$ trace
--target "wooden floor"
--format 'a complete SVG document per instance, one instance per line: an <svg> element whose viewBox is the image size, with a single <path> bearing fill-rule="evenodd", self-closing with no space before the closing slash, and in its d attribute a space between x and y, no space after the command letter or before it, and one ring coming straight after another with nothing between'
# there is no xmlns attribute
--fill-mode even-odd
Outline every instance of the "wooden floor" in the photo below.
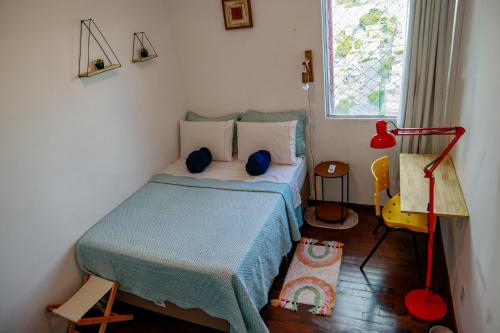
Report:
<svg viewBox="0 0 500 333"><path fill-rule="evenodd" d="M358 267L382 233L381 229L376 236L371 233L377 222L373 216L373 208L362 206L353 206L360 219L358 226L348 230L337 230L319 229L305 225L302 229L303 236L324 240L336 240L344 243L344 250L337 290L337 297L332 317L315 316L307 312L308 305L299 306L299 311L295 312L269 306L265 306L261 313L271 333L299 333L312 332L316 333L353 332L427 332L428 325L412 319L406 311L403 303L405 294L411 290L422 286L416 263L411 236L402 232L394 232L389 235L383 244L365 267L363 274ZM209 333L216 331L149 312L123 304L118 304L119 311L133 312L136 317L133 322L110 324L107 333L129 333L134 332L151 333L162 332ZM449 303L449 286L441 244L437 242L435 256L435 272L433 282L433 289L441 293ZM271 289L270 298L277 298L286 273L287 263L284 263ZM450 327L456 331L451 310L448 315L440 324ZM421 256L425 258L426 239L422 236L419 240Z"/></svg>

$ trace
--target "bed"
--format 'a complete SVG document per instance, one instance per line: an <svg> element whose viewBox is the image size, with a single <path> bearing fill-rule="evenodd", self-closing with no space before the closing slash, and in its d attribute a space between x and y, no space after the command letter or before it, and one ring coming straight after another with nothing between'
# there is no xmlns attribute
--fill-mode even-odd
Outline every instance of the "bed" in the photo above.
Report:
<svg viewBox="0 0 500 333"><path fill-rule="evenodd" d="M119 282L121 291L118 298L125 302L225 331L238 332L268 332L259 312L268 301L268 292L274 278L278 273L281 260L291 249L292 241L301 239L299 229L302 223L301 206L308 191L306 184L307 167L304 159L299 159L297 165L272 165L265 175L254 177L246 175L241 161L214 162L201 174L194 177L185 170L184 160L178 160L156 176L99 222L80 239L76 248L76 260L83 271Z"/></svg>

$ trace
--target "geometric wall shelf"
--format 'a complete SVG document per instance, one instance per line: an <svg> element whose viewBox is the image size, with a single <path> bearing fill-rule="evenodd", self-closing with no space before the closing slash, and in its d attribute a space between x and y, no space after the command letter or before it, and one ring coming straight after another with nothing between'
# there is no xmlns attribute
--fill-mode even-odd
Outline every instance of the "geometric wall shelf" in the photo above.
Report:
<svg viewBox="0 0 500 333"><path fill-rule="evenodd" d="M145 32L135 32L133 38L133 46L132 61L133 63L142 62L153 59L158 57L157 53L150 41Z"/></svg>
<svg viewBox="0 0 500 333"><path fill-rule="evenodd" d="M80 39L79 70L79 77L90 77L122 66L113 50L96 24L90 17L89 19L81 20Z"/></svg>

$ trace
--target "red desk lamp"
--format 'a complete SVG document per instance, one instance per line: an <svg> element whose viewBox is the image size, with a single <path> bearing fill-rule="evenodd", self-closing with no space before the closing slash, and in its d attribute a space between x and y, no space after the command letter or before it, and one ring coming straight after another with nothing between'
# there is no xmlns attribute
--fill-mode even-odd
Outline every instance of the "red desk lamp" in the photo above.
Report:
<svg viewBox="0 0 500 333"><path fill-rule="evenodd" d="M388 131L386 121L380 120L376 124L376 130L377 134L372 138L370 144L372 148L381 149L392 147L396 145L396 141L395 136L421 136L444 135L455 135L452 140L436 159L423 168L424 178L429 178L428 230L429 228L427 265L425 289L420 289L414 290L408 293L405 298L405 306L411 315L420 320L428 322L439 320L445 316L447 312L447 306L442 297L436 293L430 290L432 270L434 231L435 224L434 203L434 192L435 180L433 174L434 171L444 159L459 139L465 132L465 128L459 127L425 128L398 128L393 124L395 128Z"/></svg>

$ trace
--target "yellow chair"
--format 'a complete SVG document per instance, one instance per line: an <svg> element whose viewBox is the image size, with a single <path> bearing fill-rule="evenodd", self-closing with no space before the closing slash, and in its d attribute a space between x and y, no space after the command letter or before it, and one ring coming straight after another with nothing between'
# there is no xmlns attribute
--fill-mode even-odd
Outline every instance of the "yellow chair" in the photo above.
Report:
<svg viewBox="0 0 500 333"><path fill-rule="evenodd" d="M391 197L390 190L389 163L388 155L374 161L371 166L371 170L374 178L374 196L375 212L379 223L373 232L376 233L379 227L385 227L385 232L366 258L360 267L362 269L387 236L390 231L396 230L409 231L412 235L413 241L417 258L417 262L419 266L419 271L421 271L416 238L416 233L428 233L428 224L427 215L423 214L416 214L402 213L400 207L400 193ZM390 199L385 203L381 212L380 199L380 191L386 190Z"/></svg>

